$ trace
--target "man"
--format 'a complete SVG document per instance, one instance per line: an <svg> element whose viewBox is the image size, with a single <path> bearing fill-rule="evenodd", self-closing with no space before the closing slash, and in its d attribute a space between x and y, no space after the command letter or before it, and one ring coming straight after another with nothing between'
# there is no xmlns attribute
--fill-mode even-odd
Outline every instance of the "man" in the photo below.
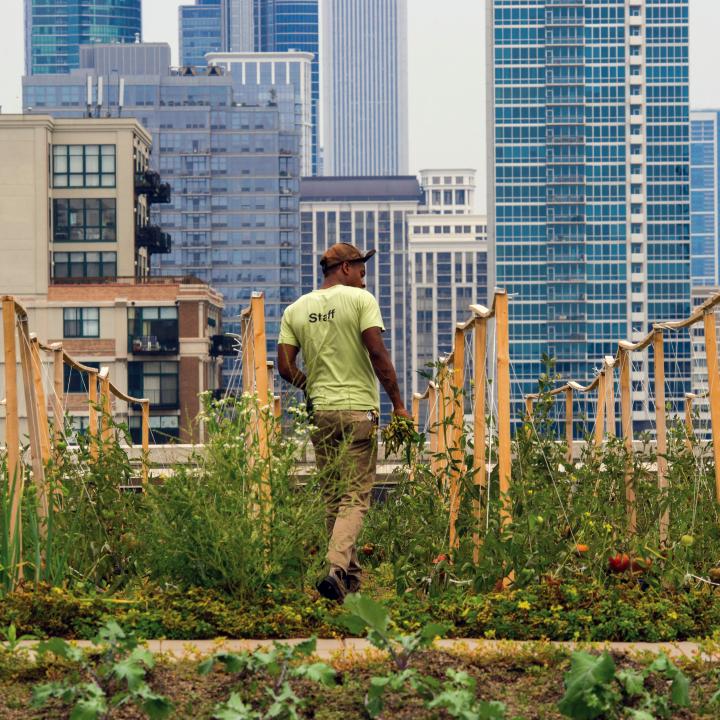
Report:
<svg viewBox="0 0 720 720"><path fill-rule="evenodd" d="M366 263L375 253L375 249L363 253L352 244L338 243L329 248L320 259L324 280L322 287L301 297L284 311L278 342L278 371L285 380L304 391L313 412L312 422L316 428L311 437L319 470L327 473L326 518L330 541L327 556L330 571L316 586L325 598L342 601L347 592L358 592L361 574L355 544L368 508L376 471L379 400L376 376L392 402L394 415L409 417L401 398L395 370L382 338L384 327L377 301L365 288ZM297 368L296 359L301 350L307 375Z"/></svg>

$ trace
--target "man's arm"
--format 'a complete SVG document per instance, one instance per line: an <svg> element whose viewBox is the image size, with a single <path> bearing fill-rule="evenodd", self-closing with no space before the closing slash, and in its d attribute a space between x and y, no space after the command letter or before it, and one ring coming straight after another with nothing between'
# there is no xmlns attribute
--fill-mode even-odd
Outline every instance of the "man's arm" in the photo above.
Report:
<svg viewBox="0 0 720 720"><path fill-rule="evenodd" d="M380 327L371 327L362 332L362 341L368 352L375 374L382 385L393 405L393 414L405 417L411 417L405 408L400 393L396 373L389 354L384 344Z"/></svg>
<svg viewBox="0 0 720 720"><path fill-rule="evenodd" d="M297 367L296 362L297 356L299 352L299 348L289 344L279 343L277 347L278 349L278 371L281 377L294 386L305 391L307 379L304 373Z"/></svg>

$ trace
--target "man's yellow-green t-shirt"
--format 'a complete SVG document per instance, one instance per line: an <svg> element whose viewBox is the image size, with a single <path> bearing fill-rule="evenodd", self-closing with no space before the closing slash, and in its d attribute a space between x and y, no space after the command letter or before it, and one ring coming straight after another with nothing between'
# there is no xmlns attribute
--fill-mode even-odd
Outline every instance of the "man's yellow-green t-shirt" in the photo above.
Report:
<svg viewBox="0 0 720 720"><path fill-rule="evenodd" d="M282 319L278 343L292 345L301 349L307 377L306 391L316 410L379 410L379 396L376 379L368 353L362 341L361 333L372 327L384 328L379 306L372 294L363 289L336 284L332 288L316 290L301 297L284 311Z"/></svg>

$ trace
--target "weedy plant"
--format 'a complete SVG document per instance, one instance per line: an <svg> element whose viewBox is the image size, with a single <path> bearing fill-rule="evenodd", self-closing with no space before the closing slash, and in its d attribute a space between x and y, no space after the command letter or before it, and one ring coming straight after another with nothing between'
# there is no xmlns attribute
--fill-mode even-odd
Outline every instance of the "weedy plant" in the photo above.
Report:
<svg viewBox="0 0 720 720"><path fill-rule="evenodd" d="M575 651L571 657L571 667L565 677L566 694L558 704L559 712L573 720L592 720L596 718L631 718L635 720L655 720L659 718L672 718L679 709L689 706L689 682L686 676L662 653L640 671L625 669L617 671L612 657L606 652L598 657L582 651ZM652 675L669 682L669 694L659 694L648 688L646 682Z"/></svg>
<svg viewBox="0 0 720 720"><path fill-rule="evenodd" d="M251 653L236 654L224 652L218 653L201 664L197 671L202 675L207 675L217 664L222 665L227 672L241 675L244 679L262 672L271 679L271 685L265 689L268 700L266 709L256 708L243 700L240 693L234 691L226 701L217 704L212 717L221 720L291 720L299 717L298 713L304 704L293 690L289 680L296 679L306 679L330 687L336 685L336 674L332 667L320 662L310 663L297 663L312 656L316 649L316 638L312 638L294 646L275 642L270 650L261 649Z"/></svg>
<svg viewBox="0 0 720 720"><path fill-rule="evenodd" d="M307 574L320 559L313 555L325 536L324 504L321 490L322 478L316 474L299 481L296 475L297 459L308 442L307 417L299 408L293 415L290 427L281 434L279 421L260 408L256 397L244 395L217 401L205 395L203 416L208 438L203 454L195 456L190 464L178 467L162 484L148 488L140 532L153 542L143 543L143 563L154 580L182 585L218 588L248 600L267 594L268 587L302 588ZM258 429L258 418L263 418L268 428L268 448L263 450Z"/></svg>
<svg viewBox="0 0 720 720"><path fill-rule="evenodd" d="M356 634L366 631L368 641L375 647L388 653L394 669L389 675L372 677L365 699L366 710L371 718L375 718L383 711L385 692L398 692L408 687L418 694L428 709L443 708L452 717L468 720L504 720L505 708L502 703L481 701L476 698L474 681L465 673L448 672L448 680L441 684L436 678L421 674L411 666L413 658L418 652L431 646L434 640L447 632L447 625L428 623L413 634L403 635L393 628L388 611L380 604L360 594L351 594L346 597L344 604L347 614L340 620L350 631Z"/></svg>
<svg viewBox="0 0 720 720"><path fill-rule="evenodd" d="M33 689L32 703L34 707L44 707L52 698L72 707L70 720L94 720L106 717L110 710L129 702L133 703L153 720L161 720L171 715L173 706L165 697L154 692L148 683L146 675L154 666L154 658L148 650L138 645L136 637L132 634L126 634L116 622L110 621L101 629L93 642L100 652L99 657L95 658L82 649L59 638L53 638L39 644L37 650L40 657L51 654L70 663L75 668L69 677L60 681L41 684Z"/></svg>

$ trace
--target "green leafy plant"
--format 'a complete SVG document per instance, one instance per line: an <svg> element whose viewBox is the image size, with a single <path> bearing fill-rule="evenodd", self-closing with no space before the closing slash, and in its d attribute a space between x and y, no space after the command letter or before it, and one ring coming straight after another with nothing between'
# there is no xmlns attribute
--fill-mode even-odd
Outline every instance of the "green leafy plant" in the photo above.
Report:
<svg viewBox="0 0 720 720"><path fill-rule="evenodd" d="M574 720L592 720L599 717L606 718L630 717L636 720L650 720L673 717L676 709L686 707L690 704L688 679L662 652L640 671L625 669L616 672L616 665L607 651L598 657L582 651L575 651L571 657L571 668L565 677L566 694L558 704L558 708L562 714ZM647 687L646 680L653 675L658 675L670 683L670 695L657 694Z"/></svg>
<svg viewBox="0 0 720 720"><path fill-rule="evenodd" d="M262 710L244 702L239 693L232 693L228 700L215 706L213 717L222 720L268 720L273 719L286 720L295 720L303 703L293 690L290 683L290 679L306 679L327 686L336 685L336 673L331 667L321 662L297 664L298 660L309 658L316 650L316 639L312 638L296 645L274 643L271 649L239 654L223 652L216 654L197 667L200 674L206 675L218 664L223 665L227 672L246 676L264 672L271 680L271 685L265 689L268 700L268 707Z"/></svg>
<svg viewBox="0 0 720 720"><path fill-rule="evenodd" d="M11 654L15 653L21 648L21 643L38 639L33 634L24 634L18 635L16 626L12 623L5 628L0 628L0 649Z"/></svg>
<svg viewBox="0 0 720 720"><path fill-rule="evenodd" d="M451 716L468 720L492 720L505 718L505 709L503 703L477 701L475 697L475 683L467 674L448 672L449 680L442 685L434 678L419 673L410 666L413 656L419 651L431 646L436 637L443 635L447 630L447 626L434 623L427 624L413 634L403 635L392 627L389 613L382 605L360 594L351 594L346 597L344 604L347 613L342 619L343 624L353 633L366 631L369 642L378 649L388 652L395 670L386 676L372 676L365 699L366 710L371 718L377 717L383 710L385 694L389 691L396 692L408 687L422 697L427 708L432 709L443 707Z"/></svg>
<svg viewBox="0 0 720 720"><path fill-rule="evenodd" d="M196 586L219 589L246 599L262 597L274 586L301 588L311 568L319 564L320 559L314 554L325 540L325 513L320 478L313 475L300 484L295 475L297 458L308 442L305 418L298 414L283 434L278 421L259 406L257 398L245 395L218 401L204 397L204 420L207 425L208 439L202 455L196 455L189 465L180 466L161 484L148 489L140 532L145 537L153 537L153 542L142 544L143 562L152 578L186 587ZM268 425L268 450L263 452L257 428L260 416Z"/></svg>
<svg viewBox="0 0 720 720"><path fill-rule="evenodd" d="M117 623L110 621L99 630L94 642L100 653L99 659L92 658L81 649L60 638L54 638L40 643L37 650L40 657L51 654L70 663L75 667L75 671L69 678L36 686L33 690L32 706L43 707L53 698L73 707L70 716L71 720L93 720L104 717L111 708L130 702L135 704L153 720L160 720L170 716L173 706L165 697L153 692L146 679L147 672L154 667L154 659L151 653L139 645L134 635L125 633Z"/></svg>

